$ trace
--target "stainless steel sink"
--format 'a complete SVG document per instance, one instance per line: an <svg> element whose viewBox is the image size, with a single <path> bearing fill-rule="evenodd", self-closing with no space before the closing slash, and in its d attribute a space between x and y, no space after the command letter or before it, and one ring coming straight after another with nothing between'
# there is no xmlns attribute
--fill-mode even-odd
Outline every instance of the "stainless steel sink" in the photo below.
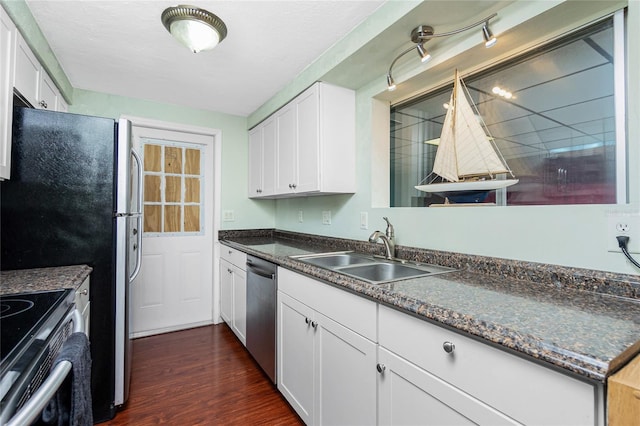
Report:
<svg viewBox="0 0 640 426"><path fill-rule="evenodd" d="M414 263L408 263L407 261L382 259L376 256L362 254L351 252L342 252L340 253L330 253L311 255L295 256L298 260L312 265L331 270L376 284L381 284L406 279L445 273L455 271L455 269L434 265Z"/></svg>
<svg viewBox="0 0 640 426"><path fill-rule="evenodd" d="M402 279L427 275L431 275L430 271L395 263L373 263L360 266L344 267L339 269L340 272L373 282L385 282Z"/></svg>
<svg viewBox="0 0 640 426"><path fill-rule="evenodd" d="M374 260L370 257L368 257L354 253L344 253L338 254L321 255L309 257L305 257L300 259L308 263L318 266L330 269L352 265L367 263L370 263Z"/></svg>

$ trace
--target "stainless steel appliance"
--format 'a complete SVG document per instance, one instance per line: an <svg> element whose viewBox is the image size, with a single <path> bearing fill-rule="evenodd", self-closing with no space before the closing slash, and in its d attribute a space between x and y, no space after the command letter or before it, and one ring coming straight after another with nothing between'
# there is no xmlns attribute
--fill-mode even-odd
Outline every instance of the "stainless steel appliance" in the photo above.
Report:
<svg viewBox="0 0 640 426"><path fill-rule="evenodd" d="M246 347L253 357L271 380L276 384L276 293L277 289L276 278L276 265L262 259L248 255L246 263L247 269L247 286Z"/></svg>
<svg viewBox="0 0 640 426"><path fill-rule="evenodd" d="M117 407L125 403L128 395L130 342L128 328L128 303L129 285L140 265L141 235L140 229L141 169L130 139L130 125L128 121L16 107L14 111L12 149L12 167L10 180L0 182L1 238L0 266L4 270L87 264L93 268L90 293L91 307L90 331L92 366L92 396L94 421L101 422L113 418Z"/></svg>
<svg viewBox="0 0 640 426"><path fill-rule="evenodd" d="M51 368L64 342L72 332L83 331L83 321L80 313L74 306L74 290L63 290L15 294L0 296L0 320L2 327L0 333L1 357L0 366L0 423L7 426L30 424L36 419L66 378L72 366L67 360L60 363L52 370Z"/></svg>

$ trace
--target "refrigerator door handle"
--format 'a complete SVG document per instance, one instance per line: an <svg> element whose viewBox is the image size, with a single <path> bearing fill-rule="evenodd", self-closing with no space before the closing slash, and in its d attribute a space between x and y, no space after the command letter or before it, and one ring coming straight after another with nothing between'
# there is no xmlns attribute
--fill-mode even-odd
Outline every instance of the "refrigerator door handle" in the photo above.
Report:
<svg viewBox="0 0 640 426"><path fill-rule="evenodd" d="M137 239L137 247L135 247L136 253L136 266L130 277L130 283L136 278L141 268L142 242L142 216L141 211L143 203L142 174L142 164L140 158L134 149L132 149L131 153L137 164L137 168L138 178L137 183L138 209L138 213L136 219L136 226L134 233Z"/></svg>

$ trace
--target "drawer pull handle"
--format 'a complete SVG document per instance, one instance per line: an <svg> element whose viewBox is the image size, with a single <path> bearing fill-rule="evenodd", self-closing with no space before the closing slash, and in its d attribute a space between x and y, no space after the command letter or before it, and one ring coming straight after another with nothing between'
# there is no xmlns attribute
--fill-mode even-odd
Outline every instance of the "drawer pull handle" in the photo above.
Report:
<svg viewBox="0 0 640 426"><path fill-rule="evenodd" d="M385 371L386 367L384 364L378 363L376 366L377 371L382 374Z"/></svg>
<svg viewBox="0 0 640 426"><path fill-rule="evenodd" d="M443 348L445 352L450 354L454 352L455 348L455 345L451 342L445 341L443 344Z"/></svg>

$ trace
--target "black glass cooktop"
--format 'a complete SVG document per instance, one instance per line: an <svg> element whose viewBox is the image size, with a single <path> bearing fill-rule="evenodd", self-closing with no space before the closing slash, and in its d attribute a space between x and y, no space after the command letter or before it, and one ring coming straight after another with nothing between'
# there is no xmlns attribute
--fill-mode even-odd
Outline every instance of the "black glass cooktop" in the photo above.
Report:
<svg viewBox="0 0 640 426"><path fill-rule="evenodd" d="M51 313L62 303L71 290L56 290L50 291L4 295L0 296L0 352L2 364L13 356L12 352L16 351L39 333L41 327Z"/></svg>

